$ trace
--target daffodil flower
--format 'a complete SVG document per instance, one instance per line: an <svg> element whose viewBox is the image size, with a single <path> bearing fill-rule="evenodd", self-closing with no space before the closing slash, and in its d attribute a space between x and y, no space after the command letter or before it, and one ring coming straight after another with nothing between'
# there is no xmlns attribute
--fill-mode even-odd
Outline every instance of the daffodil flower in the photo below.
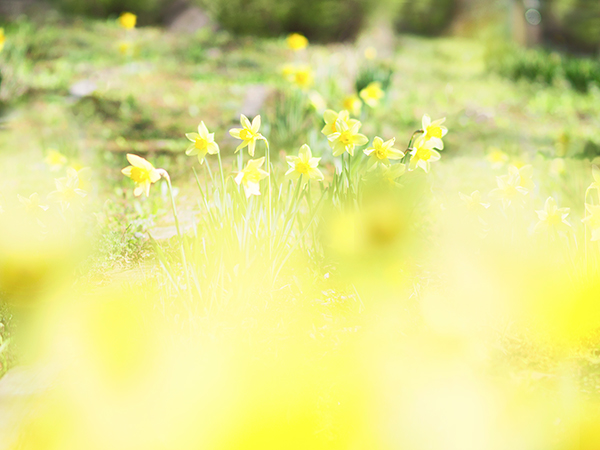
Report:
<svg viewBox="0 0 600 450"><path fill-rule="evenodd" d="M350 119L348 110L343 110L338 113L332 110L324 110L323 117L326 124L321 131L325 136L328 136L339 131L336 126L336 122L340 120L344 121L350 128L359 121L355 119Z"/></svg>
<svg viewBox="0 0 600 450"><path fill-rule="evenodd" d="M497 148L491 147L489 152L486 158L494 167L499 167L505 165L509 160L509 156L504 152Z"/></svg>
<svg viewBox="0 0 600 450"><path fill-rule="evenodd" d="M464 194L459 191L459 196L464 203L467 209L471 212L478 215L486 209L491 205L488 203L483 203L481 200L481 194L477 189L469 195Z"/></svg>
<svg viewBox="0 0 600 450"><path fill-rule="evenodd" d="M270 174L260 168L265 163L265 156L254 160L249 160L245 168L238 172L235 178L236 183L243 186L245 193L247 199L252 195L261 195L259 182Z"/></svg>
<svg viewBox="0 0 600 450"><path fill-rule="evenodd" d="M586 212L590 214L586 216L582 221L592 232L591 241L600 241L600 205L594 205L585 203Z"/></svg>
<svg viewBox="0 0 600 450"><path fill-rule="evenodd" d="M248 146L248 152L250 156L254 156L256 144L257 140L267 140L259 132L261 121L260 115L256 116L251 123L247 117L242 114L240 120L242 128L232 128L229 132L232 137L242 140L242 143L236 148L235 153Z"/></svg>
<svg viewBox="0 0 600 450"><path fill-rule="evenodd" d="M422 168L427 173L430 169L430 163L437 161L442 157L433 147L434 143L429 140L425 139L423 135L421 135L414 141L412 150L410 154L411 158L409 164L409 170L414 170L418 167Z"/></svg>
<svg viewBox="0 0 600 450"><path fill-rule="evenodd" d="M513 171L506 175L496 177L498 188L491 191L489 197L501 200L505 208L509 206L514 202L522 201L529 192L529 190L522 186L520 176L518 172Z"/></svg>
<svg viewBox="0 0 600 450"><path fill-rule="evenodd" d="M423 136L428 140L429 140L433 143L433 147L443 151L444 145L442 139L446 135L448 131L446 127L441 125L445 122L445 118L439 119L432 122L430 117L426 113L422 119L422 129L424 132Z"/></svg>
<svg viewBox="0 0 600 450"><path fill-rule="evenodd" d="M57 171L63 168L67 164L68 160L66 156L54 149L49 149L47 155L45 159L46 164L49 166L51 171Z"/></svg>
<svg viewBox="0 0 600 450"><path fill-rule="evenodd" d="M140 196L143 192L147 197L149 194L150 186L161 178L161 173L160 169L156 169L152 164L142 157L132 154L127 154L127 160L131 165L123 169L122 168L122 173L132 179L135 183L134 196Z"/></svg>
<svg viewBox="0 0 600 450"><path fill-rule="evenodd" d="M60 203L63 209L68 209L73 204L78 204L82 202L83 198L87 195L85 191L79 188L79 180L77 172L75 169L69 167L67 170L67 177L55 179L56 190L48 194L48 199Z"/></svg>
<svg viewBox="0 0 600 450"><path fill-rule="evenodd" d="M312 85L313 81L313 77L312 70L307 66L302 66L298 67L292 66L285 66L283 72L284 76L286 79L302 89L308 89Z"/></svg>
<svg viewBox="0 0 600 450"><path fill-rule="evenodd" d="M286 39L287 46L291 49L295 51L302 50L308 46L308 41L306 37L298 33L291 33Z"/></svg>
<svg viewBox="0 0 600 450"><path fill-rule="evenodd" d="M119 23L123 28L127 29L131 29L135 28L137 20L137 16L129 12L125 12L120 15L119 19Z"/></svg>
<svg viewBox="0 0 600 450"><path fill-rule="evenodd" d="M396 180L402 176L406 171L406 165L402 163L398 163L390 166L380 166L381 174L381 179L386 183L396 186L401 186Z"/></svg>
<svg viewBox="0 0 600 450"><path fill-rule="evenodd" d="M373 146L364 150L365 155L370 156L368 163L368 169L370 170L376 165L380 164L388 166L391 164L389 160L398 160L403 158L404 154L401 150L394 148L395 138L389 140L384 142L382 138L376 136L373 141Z"/></svg>
<svg viewBox="0 0 600 450"><path fill-rule="evenodd" d="M6 39L5 35L4 28L0 28L0 53L3 49L5 44Z"/></svg>
<svg viewBox="0 0 600 450"><path fill-rule="evenodd" d="M303 182L313 179L321 181L325 178L318 168L318 165L321 158L313 157L310 147L305 144L300 148L298 156L288 155L286 159L291 168L286 172L285 176L295 180L301 177Z"/></svg>
<svg viewBox="0 0 600 450"><path fill-rule="evenodd" d="M197 155L201 165L204 161L207 154L215 154L219 153L219 148L218 144L214 142L214 133L210 133L204 123L205 122L200 122L198 129L198 133L186 133L187 139L192 143L186 150L186 154L190 156Z"/></svg>
<svg viewBox="0 0 600 450"><path fill-rule="evenodd" d="M344 98L343 102L343 108L346 110L351 112L354 116L358 116L360 114L362 107L362 102L358 96L354 95L351 95Z"/></svg>
<svg viewBox="0 0 600 450"><path fill-rule="evenodd" d="M125 56L129 56L133 53L132 51L133 47L131 43L129 42L120 42L118 45L118 49L120 54Z"/></svg>
<svg viewBox="0 0 600 450"><path fill-rule="evenodd" d="M17 195L19 201L22 205L26 212L33 215L37 217L41 212L46 211L50 208L46 205L40 204L40 199L38 193L33 193L28 198L20 195Z"/></svg>
<svg viewBox="0 0 600 450"><path fill-rule="evenodd" d="M547 198L544 209L536 211L539 221L536 225L534 231L539 231L543 229L557 231L565 230L571 227L570 223L565 219L568 217L570 209L568 208L558 208L556 202L551 196Z"/></svg>
<svg viewBox="0 0 600 450"><path fill-rule="evenodd" d="M384 96L384 92L381 87L381 82L372 82L359 92L359 95L364 102L364 103L373 108L377 107L380 101Z"/></svg>
<svg viewBox="0 0 600 450"><path fill-rule="evenodd" d="M598 189L600 192L600 169L598 166L594 165L592 167L592 175L594 180L589 187L589 189Z"/></svg>
<svg viewBox="0 0 600 450"><path fill-rule="evenodd" d="M354 156L354 150L356 146L361 146L368 143L368 138L364 135L358 132L362 124L358 121L353 121L351 125L347 122L339 118L335 123L336 132L329 135L328 138L329 144L333 151L333 156L339 156L346 152Z"/></svg>
<svg viewBox="0 0 600 450"><path fill-rule="evenodd" d="M533 165L524 165L519 168L515 166L510 166L508 170L509 170L509 174L514 175L518 175L519 179L519 186L520 186L530 191L534 189L535 185L532 179L533 173Z"/></svg>

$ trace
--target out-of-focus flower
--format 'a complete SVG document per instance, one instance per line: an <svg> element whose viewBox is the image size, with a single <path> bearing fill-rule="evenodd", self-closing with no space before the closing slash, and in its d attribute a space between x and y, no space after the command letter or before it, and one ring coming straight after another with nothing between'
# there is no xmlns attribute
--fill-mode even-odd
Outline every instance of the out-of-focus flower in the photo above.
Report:
<svg viewBox="0 0 600 450"><path fill-rule="evenodd" d="M127 29L131 29L135 28L137 20L137 16L136 15L129 12L125 12L120 15L119 19L119 23L123 28Z"/></svg>
<svg viewBox="0 0 600 450"><path fill-rule="evenodd" d="M123 55L128 56L132 54L133 47L131 43L129 42L123 41L118 44L118 49L120 54Z"/></svg>
<svg viewBox="0 0 600 450"><path fill-rule="evenodd" d="M519 179L520 186L530 191L534 189L535 185L532 179L533 173L533 165L524 165L519 168L515 166L509 167L509 174L518 175Z"/></svg>
<svg viewBox="0 0 600 450"><path fill-rule="evenodd" d="M46 205L41 205L39 195L38 193L32 193L28 198L17 194L18 199L27 213L32 215L37 218L43 211L47 211L49 207Z"/></svg>
<svg viewBox="0 0 600 450"><path fill-rule="evenodd" d="M49 166L51 171L57 171L61 169L66 165L68 161L67 157L58 151L54 149L49 149L47 155L45 159L46 164Z"/></svg>
<svg viewBox="0 0 600 450"><path fill-rule="evenodd" d="M322 96L316 91L313 90L309 92L308 97L311 105L315 110L317 112L320 114L326 109L326 103Z"/></svg>
<svg viewBox="0 0 600 450"><path fill-rule="evenodd" d="M0 28L0 53L3 49L5 44L6 38L4 30L4 28Z"/></svg>
<svg viewBox="0 0 600 450"><path fill-rule="evenodd" d="M260 115L256 116L251 123L247 117L242 114L240 120L242 128L232 128L229 132L232 137L242 140L242 143L236 148L235 153L248 146L248 152L250 156L254 156L256 144L257 140L266 140L259 132L261 121Z"/></svg>
<svg viewBox="0 0 600 450"><path fill-rule="evenodd" d="M318 168L318 165L321 158L313 157L309 146L305 144L300 148L298 156L289 155L285 157L291 168L285 174L287 178L297 179L302 175L302 181L308 181L308 179L313 179L321 181L325 178Z"/></svg>
<svg viewBox="0 0 600 450"><path fill-rule="evenodd" d="M252 195L260 195L260 187L259 182L270 174L260 168L264 164L265 156L257 159L249 160L245 168L236 175L235 180L236 183L243 186L245 193L247 199Z"/></svg>
<svg viewBox="0 0 600 450"><path fill-rule="evenodd" d="M422 119L422 129L424 132L423 136L428 140L433 143L433 147L443 151L444 146L442 138L446 135L448 131L446 127L441 125L445 122L445 118L439 119L432 122L430 117L426 113Z"/></svg>
<svg viewBox="0 0 600 450"><path fill-rule="evenodd" d="M394 148L395 138L389 140L384 142L382 138L376 136L373 141L373 146L364 150L365 155L369 156L368 165L369 170L379 164L390 166L390 160L398 160L403 158L404 154L401 150Z"/></svg>
<svg viewBox="0 0 600 450"><path fill-rule="evenodd" d="M150 186L161 178L161 174L152 164L142 157L132 154L127 154L127 159L131 165L123 169L122 168L122 173L132 179L135 183L134 195L139 196L144 192L148 197L149 195Z"/></svg>
<svg viewBox="0 0 600 450"><path fill-rule="evenodd" d="M385 94L381 87L381 82L372 82L360 91L359 95L364 102L369 106L373 108L378 106L380 101L384 96Z"/></svg>
<svg viewBox="0 0 600 450"><path fill-rule="evenodd" d="M283 74L285 78L289 81L302 89L306 89L312 85L313 81L313 76L311 68L308 66L285 66L283 70Z"/></svg>
<svg viewBox="0 0 600 450"><path fill-rule="evenodd" d="M56 190L48 194L48 199L60 203L62 208L66 210L72 205L80 205L87 193L83 190L79 188L79 180L77 172L75 169L69 167L67 170L67 177L55 179Z"/></svg>
<svg viewBox="0 0 600 450"><path fill-rule="evenodd" d="M354 95L351 95L344 98L343 103L343 108L351 112L354 116L358 116L360 114L362 107L362 102L358 96Z"/></svg>
<svg viewBox="0 0 600 450"><path fill-rule="evenodd" d="M459 191L459 196L464 203L468 210L473 213L478 215L490 206L489 203L483 203L481 200L481 194L477 189L469 195L464 194Z"/></svg>
<svg viewBox="0 0 600 450"><path fill-rule="evenodd" d="M187 139L193 143L186 149L186 154L190 156L197 155L201 165L204 161L207 154L216 154L219 152L219 148L218 144L214 142L214 133L209 133L209 132L203 121L198 125L198 133L186 133Z"/></svg>
<svg viewBox="0 0 600 450"><path fill-rule="evenodd" d="M503 165L507 163L510 157L504 152L497 148L492 147L487 155L487 159L493 166L498 167Z"/></svg>
<svg viewBox="0 0 600 450"><path fill-rule="evenodd" d="M437 161L442 157L433 147L434 143L430 140L427 140L422 134L414 141L409 166L409 170L415 170L415 168L420 167L426 172L429 172L430 168L430 163Z"/></svg>
<svg viewBox="0 0 600 450"><path fill-rule="evenodd" d="M566 172L566 167L565 160L562 158L554 158L550 163L550 165L549 170L552 175L558 177L562 175Z"/></svg>
<svg viewBox="0 0 600 450"><path fill-rule="evenodd" d="M328 138L329 144L333 151L333 156L339 156L346 152L353 156L355 147L364 145L368 143L368 139L365 135L358 133L362 124L358 121L353 121L351 125L347 122L340 118L339 117L335 124L335 128L337 131L329 135Z"/></svg>
<svg viewBox="0 0 600 450"><path fill-rule="evenodd" d="M600 241L600 205L594 205L586 203L585 205L586 211L586 217L581 221L592 231L591 241Z"/></svg>
<svg viewBox="0 0 600 450"><path fill-rule="evenodd" d="M328 136L339 131L336 127L336 123L338 119L343 121L347 123L349 127L351 127L358 122L356 119L350 119L348 110L343 110L338 113L332 110L325 110L323 116L324 120L326 124L321 131L325 136Z"/></svg>
<svg viewBox="0 0 600 450"><path fill-rule="evenodd" d="M380 166L380 172L381 180L385 183L395 186L401 186L396 180L402 176L406 171L406 165L402 163L398 163L390 166Z"/></svg>
<svg viewBox="0 0 600 450"><path fill-rule="evenodd" d="M529 192L529 190L522 186L518 169L517 171L512 170L506 175L496 177L498 188L491 191L489 197L501 200L505 208L509 206L514 202L522 201Z"/></svg>
<svg viewBox="0 0 600 450"><path fill-rule="evenodd" d="M570 209L568 208L558 208L556 202L552 197L548 197L545 203L544 210L537 210L536 212L540 221L536 224L535 231L539 231L543 229L557 231L562 231L571 227L570 223L565 219L568 217Z"/></svg>
<svg viewBox="0 0 600 450"><path fill-rule="evenodd" d="M92 170L88 167L84 167L79 164L74 164L70 166L77 171L77 175L79 180L79 188L87 192L91 190Z"/></svg>
<svg viewBox="0 0 600 450"><path fill-rule="evenodd" d="M308 46L308 41L306 37L301 34L297 33L291 33L286 39L287 46L294 51L298 51L303 49Z"/></svg>
<svg viewBox="0 0 600 450"><path fill-rule="evenodd" d="M377 51L374 47L370 46L364 50L364 55L367 60L372 60L376 59L377 55Z"/></svg>
<svg viewBox="0 0 600 450"><path fill-rule="evenodd" d="M594 180L589 187L591 189L595 188L596 189L600 190L600 169L598 166L594 165L592 167L592 175Z"/></svg>

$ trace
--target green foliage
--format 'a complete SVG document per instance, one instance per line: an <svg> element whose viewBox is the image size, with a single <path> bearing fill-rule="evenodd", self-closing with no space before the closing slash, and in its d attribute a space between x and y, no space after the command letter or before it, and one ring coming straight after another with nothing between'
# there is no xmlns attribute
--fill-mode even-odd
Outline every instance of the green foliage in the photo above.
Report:
<svg viewBox="0 0 600 450"><path fill-rule="evenodd" d="M299 32L305 34L309 39L319 41L333 41L353 38L360 30L369 4L368 0L281 0L277 1L269 0L195 0L208 10L224 28L234 33L244 35L275 36L291 32Z"/></svg>
<svg viewBox="0 0 600 450"><path fill-rule="evenodd" d="M488 49L487 60L487 68L515 81L522 79L532 82L539 82L544 84L551 85L557 80L565 78L574 90L584 93L593 85L600 87L600 62L587 58L581 58L562 56L558 54L536 49L529 49L513 46L502 46Z"/></svg>
<svg viewBox="0 0 600 450"><path fill-rule="evenodd" d="M597 51L600 46L600 2L597 0L550 0L547 8L551 16L556 22L558 34L557 38L563 43L578 49L588 51Z"/></svg>
<svg viewBox="0 0 600 450"><path fill-rule="evenodd" d="M390 85L394 71L392 67L384 62L382 62L375 65L366 65L362 66L355 82L355 87L357 95L363 89L373 82L380 82L382 90L387 91Z"/></svg>
<svg viewBox="0 0 600 450"><path fill-rule="evenodd" d="M28 41L30 35L34 34L32 24L24 20L20 20L8 25L5 29L7 39L4 48L0 53L0 108L16 101L20 98L27 92L29 79L31 75L32 65L28 57L29 46Z"/></svg>
<svg viewBox="0 0 600 450"><path fill-rule="evenodd" d="M132 12L136 14L141 23L152 23L158 21L166 8L172 2L169 0L50 0L53 4L65 13L76 14L100 17L106 17L112 15L117 15L123 12Z"/></svg>
<svg viewBox="0 0 600 450"><path fill-rule="evenodd" d="M315 125L312 119L313 115L306 95L300 89L295 90L279 92L275 95L269 109L266 119L265 125L269 126L271 139L274 148L283 148L294 151L302 145L305 137Z"/></svg>
<svg viewBox="0 0 600 450"><path fill-rule="evenodd" d="M402 3L396 22L397 29L402 32L410 32L425 35L440 35L450 23L454 15L455 7L455 0L422 0L420 1L407 1Z"/></svg>

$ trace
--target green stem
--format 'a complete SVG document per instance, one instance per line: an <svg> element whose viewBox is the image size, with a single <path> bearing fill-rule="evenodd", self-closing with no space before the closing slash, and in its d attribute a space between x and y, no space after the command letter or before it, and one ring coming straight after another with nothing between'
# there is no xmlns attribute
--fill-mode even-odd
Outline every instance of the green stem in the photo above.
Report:
<svg viewBox="0 0 600 450"><path fill-rule="evenodd" d="M224 201L226 190L225 180L220 151L217 154L219 166L221 177L222 187L223 191L222 195L223 197L223 201Z"/></svg>

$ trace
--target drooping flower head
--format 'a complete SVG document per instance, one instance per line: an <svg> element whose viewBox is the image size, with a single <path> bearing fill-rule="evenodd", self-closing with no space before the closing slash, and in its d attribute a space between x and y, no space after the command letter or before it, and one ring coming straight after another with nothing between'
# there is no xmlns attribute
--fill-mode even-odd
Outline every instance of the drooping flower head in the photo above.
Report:
<svg viewBox="0 0 600 450"><path fill-rule="evenodd" d="M157 182L161 177L160 171L153 166L152 164L142 157L132 154L127 154L127 159L131 165L123 169L122 168L122 173L132 179L135 183L134 196L140 196L143 192L148 197L151 184Z"/></svg>
<svg viewBox="0 0 600 450"><path fill-rule="evenodd" d="M310 179L314 179L320 181L325 178L318 168L318 165L321 158L313 157L310 147L305 144L300 148L298 156L289 155L285 157L291 168L285 174L287 178L297 179L301 176L304 183Z"/></svg>
<svg viewBox="0 0 600 450"><path fill-rule="evenodd" d="M368 139L365 135L358 133L362 124L358 121L353 121L351 124L339 118L335 123L335 128L337 131L327 136L328 138L329 144L333 151L333 156L339 156L348 151L349 155L354 155L354 150L356 146L361 146L368 143Z"/></svg>
<svg viewBox="0 0 600 450"><path fill-rule="evenodd" d="M568 217L570 209L568 208L558 208L556 202L552 197L548 197L545 203L545 206L543 210L537 210L536 212L540 221L536 224L535 231L539 231L545 229L548 231L563 231L569 229L572 225L565 219Z"/></svg>
<svg viewBox="0 0 600 450"><path fill-rule="evenodd" d="M321 131L325 136L328 136L339 131L336 126L336 122L340 120L344 121L350 128L359 121L355 119L350 119L348 110L343 110L338 113L329 109L324 111L323 116L324 122L325 120L325 125Z"/></svg>
<svg viewBox="0 0 600 450"><path fill-rule="evenodd" d="M373 146L364 150L365 155L369 156L368 165L369 170L375 166L380 164L388 166L391 165L390 160L398 160L403 158L404 154L401 150L394 148L395 138L389 140L384 142L382 138L376 136L373 141Z"/></svg>
<svg viewBox="0 0 600 450"><path fill-rule="evenodd" d="M298 51L303 49L308 46L308 41L306 37L301 34L297 33L291 33L286 39L287 46L294 51Z"/></svg>
<svg viewBox="0 0 600 450"><path fill-rule="evenodd" d="M236 183L243 186L245 193L247 199L252 195L261 195L259 181L268 176L268 173L260 168L264 163L266 157L261 157L261 158L249 160L245 168L236 174L235 181Z"/></svg>
<svg viewBox="0 0 600 450"><path fill-rule="evenodd" d="M242 140L242 143L236 148L235 153L248 146L248 152L250 156L254 156L256 144L257 140L266 140L259 132L261 122L261 118L258 114L251 123L246 116L242 114L240 120L242 128L232 128L229 132L232 137Z"/></svg>
<svg viewBox="0 0 600 450"><path fill-rule="evenodd" d="M446 135L448 131L446 127L441 125L445 122L445 118L439 119L432 122L430 117L426 113L422 119L422 129L424 132L423 136L428 140L432 141L433 147L443 151L444 146L442 138Z"/></svg>
<svg viewBox="0 0 600 450"><path fill-rule="evenodd" d="M84 197L88 194L79 187L79 180L77 171L70 167L67 170L67 177L55 179L56 190L48 194L48 199L60 203L62 208L66 210L73 204L80 205Z"/></svg>
<svg viewBox="0 0 600 450"><path fill-rule="evenodd" d="M189 156L197 155L201 165L204 161L207 154L215 154L219 153L219 148L218 144L214 142L214 133L209 133L209 132L203 121L199 124L197 133L186 133L186 137L191 143L186 150L186 154Z"/></svg>
<svg viewBox="0 0 600 450"><path fill-rule="evenodd" d="M137 20L137 16L134 14L129 12L125 12L120 15L119 19L119 23L123 28L127 29L131 29L135 28Z"/></svg>
<svg viewBox="0 0 600 450"><path fill-rule="evenodd" d="M373 108L378 107L380 100L384 97L385 93L382 89L380 82L372 82L359 92L359 96L361 97L365 104Z"/></svg>
<svg viewBox="0 0 600 450"><path fill-rule="evenodd" d="M411 171L418 167L422 168L425 172L429 172L430 168L430 163L437 161L442 157L434 148L434 143L427 139L422 135L414 140L412 152L410 153L411 157L409 167Z"/></svg>

